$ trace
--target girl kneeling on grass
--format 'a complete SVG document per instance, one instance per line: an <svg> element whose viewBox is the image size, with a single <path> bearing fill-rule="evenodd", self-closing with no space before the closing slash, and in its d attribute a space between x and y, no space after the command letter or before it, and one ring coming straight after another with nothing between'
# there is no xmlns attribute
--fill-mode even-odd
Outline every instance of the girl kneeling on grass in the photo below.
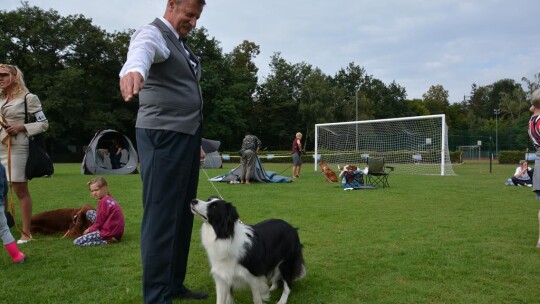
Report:
<svg viewBox="0 0 540 304"><path fill-rule="evenodd" d="M14 263L23 263L25 256L22 252L19 251L17 244L8 226L7 221L4 210L6 204L6 200L8 188L8 184L7 180L6 173L4 166L0 164L0 227L0 237L2 240L5 248L11 257Z"/></svg>
<svg viewBox="0 0 540 304"><path fill-rule="evenodd" d="M89 210L86 214L87 219L94 224L84 231L82 236L74 240L74 244L78 246L96 246L109 244L121 240L124 232L125 222L121 207L117 201L113 198L109 192L106 180L102 177L95 177L87 183L92 197L98 201L97 211L93 210Z"/></svg>

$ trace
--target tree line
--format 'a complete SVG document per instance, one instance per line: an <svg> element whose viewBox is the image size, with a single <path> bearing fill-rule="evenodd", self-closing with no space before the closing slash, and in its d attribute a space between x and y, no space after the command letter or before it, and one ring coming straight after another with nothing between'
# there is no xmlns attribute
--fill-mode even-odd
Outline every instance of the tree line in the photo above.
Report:
<svg viewBox="0 0 540 304"><path fill-rule="evenodd" d="M203 69L201 83L204 102L204 137L222 141L221 151L238 151L245 132L256 134L268 150L288 150L297 130L303 133L307 149L313 149L315 124L359 120L377 119L436 114L446 114L449 131L449 146L452 151L461 145L474 145L479 140L493 144L497 134L498 150L506 150L531 148L527 133L529 95L540 86L540 72L533 79L502 79L486 86L471 85L471 92L460 101L450 103L448 91L440 84L433 84L420 99L407 99L406 89L394 81L387 84L371 75L361 66L353 62L347 64L334 75L325 74L321 69L305 62L295 63L287 61L278 51L271 56L269 74L260 80L254 60L260 53L259 46L254 42L245 40L228 53L223 51L218 40L210 36L204 27L190 32L188 43L201 60ZM24 73L28 89L40 97L50 125L46 134L48 147L53 157L82 152L82 147L88 144L96 132L105 129L114 129L135 140L134 129L138 102L125 103L121 97L118 85L118 74L126 58L130 38L134 30L107 32L82 15L62 16L53 9L47 11L24 2L14 11L0 11L0 58L0 62L17 65Z"/></svg>

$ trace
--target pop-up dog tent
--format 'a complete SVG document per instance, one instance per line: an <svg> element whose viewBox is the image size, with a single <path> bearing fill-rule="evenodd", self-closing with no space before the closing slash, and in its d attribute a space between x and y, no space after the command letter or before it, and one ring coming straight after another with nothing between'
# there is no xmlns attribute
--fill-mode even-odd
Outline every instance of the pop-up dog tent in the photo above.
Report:
<svg viewBox="0 0 540 304"><path fill-rule="evenodd" d="M85 151L82 163L81 172L83 174L128 174L137 173L138 157L137 153L132 143L128 137L114 130L108 129L96 133ZM121 148L120 167L113 169L111 162L111 155L110 151L114 142L117 142Z"/></svg>
<svg viewBox="0 0 540 304"><path fill-rule="evenodd" d="M222 159L220 153L218 150L220 145L220 141L205 139L204 137L201 144L202 148L206 154L205 162L203 163L202 168L222 168Z"/></svg>

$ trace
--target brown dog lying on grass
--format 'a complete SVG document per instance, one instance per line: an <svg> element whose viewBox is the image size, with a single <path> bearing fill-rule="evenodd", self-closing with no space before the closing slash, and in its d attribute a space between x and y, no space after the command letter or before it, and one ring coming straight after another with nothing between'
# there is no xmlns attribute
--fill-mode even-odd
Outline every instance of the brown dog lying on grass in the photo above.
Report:
<svg viewBox="0 0 540 304"><path fill-rule="evenodd" d="M79 208L62 208L43 212L33 215L31 219L31 234L47 234L64 233L64 237L69 236L67 237L75 238L81 236L85 230L93 224L86 219L86 212L89 210L96 210L91 205L86 204Z"/></svg>
<svg viewBox="0 0 540 304"><path fill-rule="evenodd" d="M325 182L329 182L334 183L338 182L336 173L328 167L327 163L323 161L324 162L320 162L319 165L322 169L322 172L325 178Z"/></svg>

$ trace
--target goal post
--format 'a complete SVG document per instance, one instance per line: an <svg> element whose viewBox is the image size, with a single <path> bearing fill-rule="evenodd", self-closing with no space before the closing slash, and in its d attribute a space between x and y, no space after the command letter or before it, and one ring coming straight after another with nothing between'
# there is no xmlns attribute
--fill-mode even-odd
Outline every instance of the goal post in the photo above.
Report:
<svg viewBox="0 0 540 304"><path fill-rule="evenodd" d="M444 114L439 115L432 115L348 122L315 124L315 138L314 171L318 170L318 162L323 161L335 165L355 164L361 167L365 165L368 157L384 157L386 165L395 167L396 172L412 174L441 175L455 175L452 167L448 145L448 131Z"/></svg>

